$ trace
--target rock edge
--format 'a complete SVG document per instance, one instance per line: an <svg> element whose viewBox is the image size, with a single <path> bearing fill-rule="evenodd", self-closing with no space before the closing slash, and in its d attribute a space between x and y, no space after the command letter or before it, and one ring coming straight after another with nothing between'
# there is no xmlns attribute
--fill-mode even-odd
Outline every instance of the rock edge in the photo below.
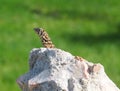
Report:
<svg viewBox="0 0 120 91"><path fill-rule="evenodd" d="M20 87L22 91L120 91L120 90L109 78L106 74L104 70L104 67L100 64L96 64L89 62L81 57L82 61L75 59L75 57L71 54L60 49L54 48L35 48L31 50L29 58L29 63L30 71L25 74L17 79L17 82Z"/></svg>

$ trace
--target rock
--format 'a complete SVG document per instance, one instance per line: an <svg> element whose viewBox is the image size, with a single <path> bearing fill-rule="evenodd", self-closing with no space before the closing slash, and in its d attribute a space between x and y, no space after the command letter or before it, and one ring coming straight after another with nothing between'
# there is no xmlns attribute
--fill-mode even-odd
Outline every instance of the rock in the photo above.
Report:
<svg viewBox="0 0 120 91"><path fill-rule="evenodd" d="M22 90L23 91L120 91L120 90L109 78L106 74L104 70L104 67L100 64L94 64L89 62L82 58L79 60L75 59L75 57L71 54L62 50L55 48L43 48L37 49L39 48L34 48L31 52L30 54L29 61L30 70L24 75L17 79L17 82L20 87Z"/></svg>

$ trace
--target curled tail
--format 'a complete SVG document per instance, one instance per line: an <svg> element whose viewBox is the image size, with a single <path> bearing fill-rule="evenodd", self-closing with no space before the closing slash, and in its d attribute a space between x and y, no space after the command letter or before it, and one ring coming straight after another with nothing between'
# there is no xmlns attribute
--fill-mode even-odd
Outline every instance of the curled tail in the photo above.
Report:
<svg viewBox="0 0 120 91"><path fill-rule="evenodd" d="M47 33L44 29L40 28L34 28L35 32L37 33L40 38L42 43L45 48L54 48L55 47Z"/></svg>

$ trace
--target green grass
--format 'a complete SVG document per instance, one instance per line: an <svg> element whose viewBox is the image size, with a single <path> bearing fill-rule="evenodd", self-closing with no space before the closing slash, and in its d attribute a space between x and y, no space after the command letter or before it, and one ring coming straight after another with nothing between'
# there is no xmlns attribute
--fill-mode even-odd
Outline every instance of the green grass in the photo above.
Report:
<svg viewBox="0 0 120 91"><path fill-rule="evenodd" d="M1 0L0 3L0 70L1 68L0 77L0 90L3 91L20 91L20 90L16 83L16 79L21 75L28 71L29 67L28 66L28 58L30 50L35 47L41 47L40 41L38 37L33 30L34 27L44 27L51 37L56 47L60 48L66 51L70 52L74 55L78 55L83 57L88 60L95 63L100 63L105 66L105 70L109 77L115 82L118 87L120 87L120 65L119 67L120 61L120 14L119 10L120 6L120 0L89 0L58 0L39 0L41 1L35 0L28 0L24 1L18 0Z"/></svg>

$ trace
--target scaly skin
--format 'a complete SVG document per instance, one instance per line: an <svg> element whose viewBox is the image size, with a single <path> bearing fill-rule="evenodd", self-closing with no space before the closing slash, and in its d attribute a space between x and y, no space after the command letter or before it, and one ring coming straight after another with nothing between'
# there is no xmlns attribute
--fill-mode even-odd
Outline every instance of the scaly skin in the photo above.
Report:
<svg viewBox="0 0 120 91"><path fill-rule="evenodd" d="M45 48L54 48L55 47L47 33L44 29L40 28L34 28L35 32L37 33L40 38L42 43Z"/></svg>

